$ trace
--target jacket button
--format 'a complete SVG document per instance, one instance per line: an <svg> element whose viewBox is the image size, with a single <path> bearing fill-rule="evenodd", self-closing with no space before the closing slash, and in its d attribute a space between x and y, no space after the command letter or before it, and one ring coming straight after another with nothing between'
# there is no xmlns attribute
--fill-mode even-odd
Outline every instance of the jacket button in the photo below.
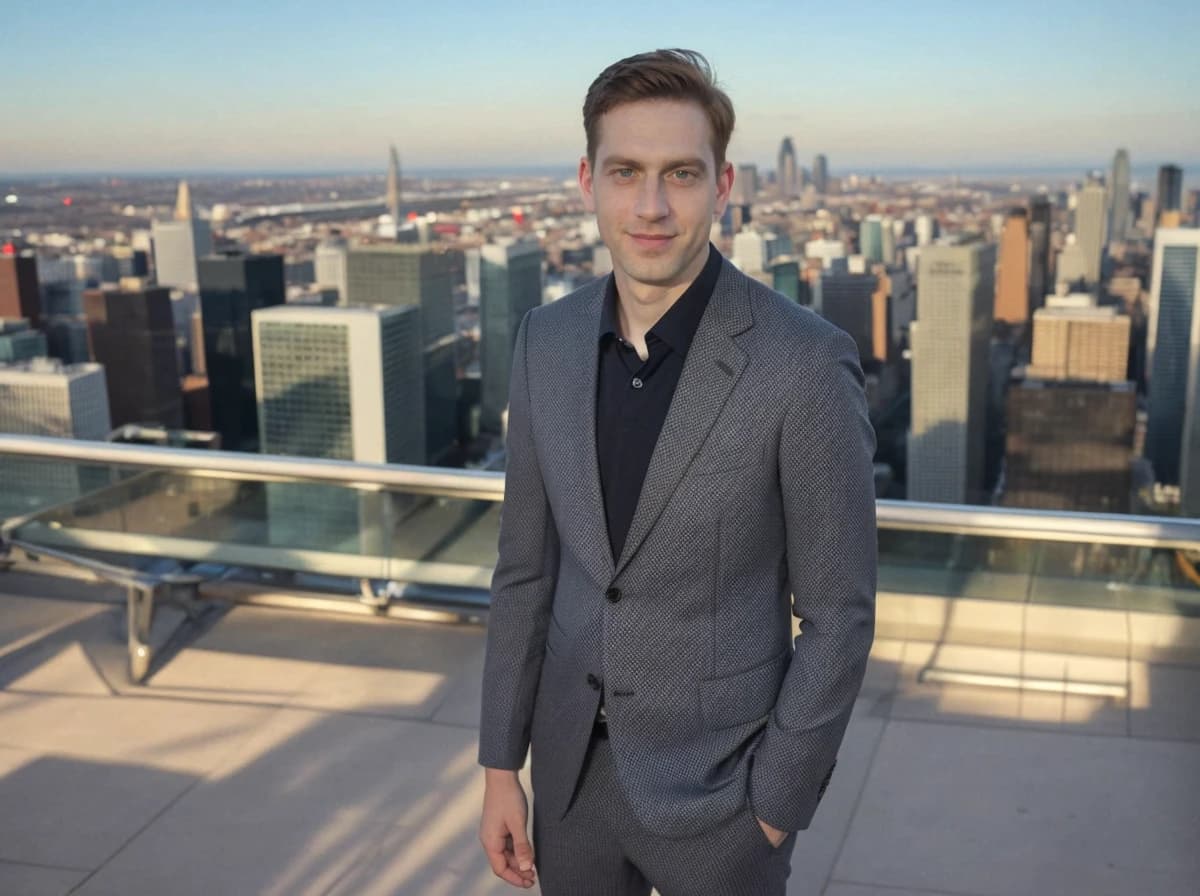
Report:
<svg viewBox="0 0 1200 896"><path fill-rule="evenodd" d="M594 690L599 690L600 686L600 682L594 674L588 672L587 678L587 682Z"/></svg>
<svg viewBox="0 0 1200 896"><path fill-rule="evenodd" d="M610 602L617 603L621 598L621 592L619 588L615 587L609 587L606 592L606 597Z"/></svg>

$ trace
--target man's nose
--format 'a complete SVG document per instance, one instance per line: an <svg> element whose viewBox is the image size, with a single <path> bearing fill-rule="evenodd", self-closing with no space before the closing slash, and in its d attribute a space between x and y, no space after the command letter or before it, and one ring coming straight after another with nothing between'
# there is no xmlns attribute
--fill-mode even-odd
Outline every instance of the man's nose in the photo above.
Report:
<svg viewBox="0 0 1200 896"><path fill-rule="evenodd" d="M664 186L658 178L647 177L643 179L639 190L635 212L639 218L647 220L656 220L666 217L669 213L669 207Z"/></svg>

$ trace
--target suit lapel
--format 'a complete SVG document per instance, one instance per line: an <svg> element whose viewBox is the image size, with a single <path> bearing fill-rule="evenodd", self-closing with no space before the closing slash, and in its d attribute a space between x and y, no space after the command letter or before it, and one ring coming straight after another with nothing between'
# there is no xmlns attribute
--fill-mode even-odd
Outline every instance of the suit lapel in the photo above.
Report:
<svg viewBox="0 0 1200 896"><path fill-rule="evenodd" d="M703 444L747 362L746 354L731 337L752 325L746 279L728 260L723 260L721 273L686 355L683 368L650 461L622 552L613 572L614 578L623 571L651 531L697 452Z"/></svg>
<svg viewBox="0 0 1200 896"><path fill-rule="evenodd" d="M613 579L612 547L608 534L598 462L595 419L599 353L598 336L602 306L608 278L602 277L595 280L590 291L580 305L580 313L571 329L571 338L563 341L561 363L565 424L562 431L568 458L578 464L577 502L572 510L570 525L581 532L580 560L597 582L605 585Z"/></svg>

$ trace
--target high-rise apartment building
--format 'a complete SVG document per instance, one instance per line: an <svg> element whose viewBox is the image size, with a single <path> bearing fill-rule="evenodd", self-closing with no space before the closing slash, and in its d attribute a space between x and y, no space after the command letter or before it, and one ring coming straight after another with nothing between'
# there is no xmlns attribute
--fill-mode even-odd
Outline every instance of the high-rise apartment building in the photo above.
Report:
<svg viewBox="0 0 1200 896"><path fill-rule="evenodd" d="M1026 376L1032 379L1051 380L1069 380L1107 383L1127 381L1131 320L1127 315L1118 314L1114 306L1085 308L1043 308L1035 311L1031 362L1027 368Z"/></svg>
<svg viewBox="0 0 1200 896"><path fill-rule="evenodd" d="M156 423L171 428L181 428L183 424L181 381L176 344L176 335L169 290L161 286L137 289L88 289L83 297L92 360L104 366L108 393L108 403L114 428L129 423Z"/></svg>
<svg viewBox="0 0 1200 896"><path fill-rule="evenodd" d="M542 302L542 250L535 240L504 245L488 244L480 248L480 356L481 380L480 429L495 434L503 432L503 415L508 403L511 370L517 330L524 315Z"/></svg>
<svg viewBox="0 0 1200 896"><path fill-rule="evenodd" d="M1130 162L1128 152L1123 148L1117 150L1114 157L1108 193L1109 213L1109 239L1115 241L1123 241L1128 238L1131 208L1130 199Z"/></svg>
<svg viewBox="0 0 1200 896"><path fill-rule="evenodd" d="M994 318L1015 325L1023 325L1029 319L1029 286L1030 246L1027 214L1024 208L1012 210L1005 220L1000 241L998 279L995 300Z"/></svg>
<svg viewBox="0 0 1200 896"><path fill-rule="evenodd" d="M198 280L197 271L197 259L212 252L212 237L209 223L196 217L188 183L182 180L179 185L173 220L152 222L152 233L156 281L158 285L189 290L195 289Z"/></svg>
<svg viewBox="0 0 1200 896"><path fill-rule="evenodd" d="M1176 228L1156 230L1147 337L1147 357L1149 410L1144 454L1152 461L1158 483L1180 485L1184 514L1200 517L1200 339L1200 229Z"/></svg>
<svg viewBox="0 0 1200 896"><path fill-rule="evenodd" d="M33 327L39 326L42 313L37 264L36 258L30 256L8 255L0 255L0 319L27 319Z"/></svg>
<svg viewBox="0 0 1200 896"><path fill-rule="evenodd" d="M776 173L778 190L780 198L785 199L793 198L799 195L799 184L796 157L793 143L790 137L784 137L778 153L777 169Z"/></svg>
<svg viewBox="0 0 1200 896"><path fill-rule="evenodd" d="M203 348L195 354L201 357L207 378L213 431L220 433L223 450L258 451L258 407L256 395L251 316L256 310L284 304L285 294L283 257L279 255L248 255L236 251L203 257L198 263Z"/></svg>
<svg viewBox="0 0 1200 896"><path fill-rule="evenodd" d="M973 243L962 245L934 245L921 250L918 275L918 319L909 327L912 356L912 429L908 443L907 493L910 500L976 504L983 499L984 439L996 253L996 246Z"/></svg>

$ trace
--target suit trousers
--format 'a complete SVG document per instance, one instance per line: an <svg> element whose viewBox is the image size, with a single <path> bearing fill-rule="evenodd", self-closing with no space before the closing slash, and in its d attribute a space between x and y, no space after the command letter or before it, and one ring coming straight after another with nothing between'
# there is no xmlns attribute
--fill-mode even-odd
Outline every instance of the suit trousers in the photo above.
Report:
<svg viewBox="0 0 1200 896"><path fill-rule="evenodd" d="M542 896L649 896L653 887L662 896L784 896L797 832L790 832L778 848L772 845L753 814L748 800L731 819L715 824L711 829L690 838L665 838L641 827L617 782L609 738L593 733L573 801L563 819L556 823L540 816L535 793L532 808L532 839Z"/></svg>

